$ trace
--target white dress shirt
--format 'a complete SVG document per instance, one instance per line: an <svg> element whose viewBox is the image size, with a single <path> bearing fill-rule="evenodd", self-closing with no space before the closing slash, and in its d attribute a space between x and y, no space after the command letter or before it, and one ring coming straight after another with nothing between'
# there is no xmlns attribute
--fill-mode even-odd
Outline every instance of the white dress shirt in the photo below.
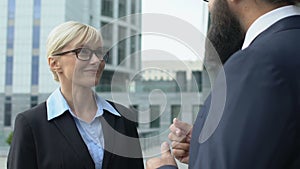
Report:
<svg viewBox="0 0 300 169"><path fill-rule="evenodd" d="M290 6L286 6L278 8L267 13L261 16L256 20L253 23L248 30L246 34L244 42L242 48L242 50L248 47L256 37L268 28L280 20L290 16L299 15L300 15L300 7L298 7L294 5L288 5Z"/></svg>

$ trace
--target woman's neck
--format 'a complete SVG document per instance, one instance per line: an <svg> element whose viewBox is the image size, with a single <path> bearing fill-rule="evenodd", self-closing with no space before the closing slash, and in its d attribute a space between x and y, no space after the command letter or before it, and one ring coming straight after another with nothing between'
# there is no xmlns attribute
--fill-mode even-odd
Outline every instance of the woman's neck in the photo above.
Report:
<svg viewBox="0 0 300 169"><path fill-rule="evenodd" d="M93 120L96 114L98 108L96 102L95 96L93 91L91 88L87 87L78 86L73 84L72 87L61 86L61 91L67 102L69 106L75 115L82 120L89 123Z"/></svg>

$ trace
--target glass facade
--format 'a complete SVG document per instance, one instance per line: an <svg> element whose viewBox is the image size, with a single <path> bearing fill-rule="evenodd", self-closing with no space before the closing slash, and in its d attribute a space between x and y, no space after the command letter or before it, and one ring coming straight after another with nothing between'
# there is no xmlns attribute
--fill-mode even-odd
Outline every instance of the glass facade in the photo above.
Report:
<svg viewBox="0 0 300 169"><path fill-rule="evenodd" d="M126 56L126 38L124 38L126 35L126 28L127 27L119 26L118 33L119 40L118 47L118 65L122 64L122 65L125 63L122 63Z"/></svg>
<svg viewBox="0 0 300 169"><path fill-rule="evenodd" d="M127 0L119 0L119 9L118 16L119 18L122 17L126 16L126 8Z"/></svg>
<svg viewBox="0 0 300 169"><path fill-rule="evenodd" d="M105 70L103 73L99 83L96 87L96 92L110 92L111 90L111 85L112 77L114 74L114 72L113 71L109 71Z"/></svg>
<svg viewBox="0 0 300 169"><path fill-rule="evenodd" d="M194 83L194 85L192 87L192 91L197 92L201 92L202 90L202 72L200 71L193 71L192 73L192 77L196 83Z"/></svg>
<svg viewBox="0 0 300 169"><path fill-rule="evenodd" d="M12 107L11 96L7 96L5 97L4 114L4 126L8 127L11 126L11 121Z"/></svg>
<svg viewBox="0 0 300 169"><path fill-rule="evenodd" d="M5 85L8 86L12 86L13 82L13 55L14 39L14 29L15 11L15 0L9 0L8 3L8 18L7 37L7 44L6 48L7 52L6 58L5 79Z"/></svg>
<svg viewBox="0 0 300 169"><path fill-rule="evenodd" d="M131 12L130 10L131 14L136 14L137 13L136 8L136 0L131 0ZM130 16L131 22L132 24L136 24L136 16L132 16L131 18Z"/></svg>
<svg viewBox="0 0 300 169"><path fill-rule="evenodd" d="M38 82L39 78L38 80L39 74L39 56L34 56L33 55L32 60L31 67L32 65L31 71L31 84L34 85L38 85Z"/></svg>
<svg viewBox="0 0 300 169"><path fill-rule="evenodd" d="M136 0L131 0L131 14L135 14L136 12Z"/></svg>
<svg viewBox="0 0 300 169"><path fill-rule="evenodd" d="M15 0L9 0L8 3L8 18L10 19L14 19L15 17Z"/></svg>
<svg viewBox="0 0 300 169"><path fill-rule="evenodd" d="M113 24L109 24L108 22L101 22L101 27L100 31L102 35L103 40L104 48L108 49L110 53L110 56L107 63L110 64L112 64L113 49L112 51L111 48L113 44Z"/></svg>
<svg viewBox="0 0 300 169"><path fill-rule="evenodd" d="M40 12L41 6L41 0L34 0L33 14L33 18L34 24L33 23L32 41L32 48L33 50L31 68L31 85L35 85L37 86L39 82L39 60L40 36L40 20L41 10Z"/></svg>
<svg viewBox="0 0 300 169"><path fill-rule="evenodd" d="M150 128L159 128L160 126L160 105L150 105Z"/></svg>
<svg viewBox="0 0 300 169"><path fill-rule="evenodd" d="M7 47L8 49L12 49L13 48L14 38L14 25L10 25L11 24L13 23L13 20L10 20L10 24L9 25L7 29Z"/></svg>
<svg viewBox="0 0 300 169"><path fill-rule="evenodd" d="M7 86L11 86L13 82L13 57L11 56L7 56L6 59L6 70L5 81L5 85Z"/></svg>
<svg viewBox="0 0 300 169"><path fill-rule="evenodd" d="M171 105L171 113L170 124L174 123L173 122L173 119L176 118L181 119L180 116L181 105Z"/></svg>
<svg viewBox="0 0 300 169"><path fill-rule="evenodd" d="M131 36L130 39L130 57L131 55L130 62L130 67L132 68L136 68L136 55L135 53L137 52L136 45L136 38L137 36L135 34L135 31L133 31L132 30L131 35L135 35L134 36Z"/></svg>
<svg viewBox="0 0 300 169"><path fill-rule="evenodd" d="M35 106L38 104L38 96L31 96L30 101L30 107L34 107Z"/></svg>
<svg viewBox="0 0 300 169"><path fill-rule="evenodd" d="M110 17L113 17L113 2L115 1L111 0L102 0L101 3L102 1L101 7L102 15Z"/></svg>

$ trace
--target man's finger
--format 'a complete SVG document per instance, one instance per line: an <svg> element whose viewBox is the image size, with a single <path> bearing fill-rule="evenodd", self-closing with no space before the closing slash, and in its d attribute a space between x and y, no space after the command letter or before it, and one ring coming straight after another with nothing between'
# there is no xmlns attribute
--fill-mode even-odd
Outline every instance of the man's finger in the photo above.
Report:
<svg viewBox="0 0 300 169"><path fill-rule="evenodd" d="M171 145L172 149L179 149L187 151L189 151L190 144L188 143L183 143L175 141L172 141Z"/></svg>
<svg viewBox="0 0 300 169"><path fill-rule="evenodd" d="M173 158L171 154L169 144L167 142L163 142L161 145L161 152L162 156L161 154L162 159L165 158Z"/></svg>
<svg viewBox="0 0 300 169"><path fill-rule="evenodd" d="M181 142L185 142L186 138L186 136L178 136L171 132L171 134L170 132L168 136L169 140L174 141Z"/></svg>
<svg viewBox="0 0 300 169"><path fill-rule="evenodd" d="M181 136L186 136L188 133L189 132L184 130L186 129L177 128L173 123L172 126L171 124L169 128L172 133L180 137Z"/></svg>
<svg viewBox="0 0 300 169"><path fill-rule="evenodd" d="M173 149L173 154L177 159L188 156L189 154L189 152L183 150L177 149Z"/></svg>
<svg viewBox="0 0 300 169"><path fill-rule="evenodd" d="M174 118L173 121L174 127L179 129L183 132L187 134L187 133L191 133L192 125L188 123L181 121L176 118Z"/></svg>

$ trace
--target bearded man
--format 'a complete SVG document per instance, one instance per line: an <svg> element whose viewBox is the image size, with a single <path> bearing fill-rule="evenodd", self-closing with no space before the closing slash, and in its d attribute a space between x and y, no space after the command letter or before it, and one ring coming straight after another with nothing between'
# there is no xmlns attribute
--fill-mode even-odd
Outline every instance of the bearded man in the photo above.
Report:
<svg viewBox="0 0 300 169"><path fill-rule="evenodd" d="M300 8L295 5L300 0L209 0L209 7L212 22L208 36L209 39L214 46L224 66L225 83L220 75L216 77L213 92L225 92L220 89L226 85L226 97L221 117L211 134L207 136L208 127L214 114L218 114L215 108L222 106L223 102L211 102L213 96L211 94L200 111L193 127L188 124L175 119L170 127L171 132L168 137L172 142L172 155L166 142L162 144L162 157L147 160L147 168L173 169L177 168L174 156L181 162L188 163L190 169L300 169L300 80L299 76L300 72Z"/></svg>

